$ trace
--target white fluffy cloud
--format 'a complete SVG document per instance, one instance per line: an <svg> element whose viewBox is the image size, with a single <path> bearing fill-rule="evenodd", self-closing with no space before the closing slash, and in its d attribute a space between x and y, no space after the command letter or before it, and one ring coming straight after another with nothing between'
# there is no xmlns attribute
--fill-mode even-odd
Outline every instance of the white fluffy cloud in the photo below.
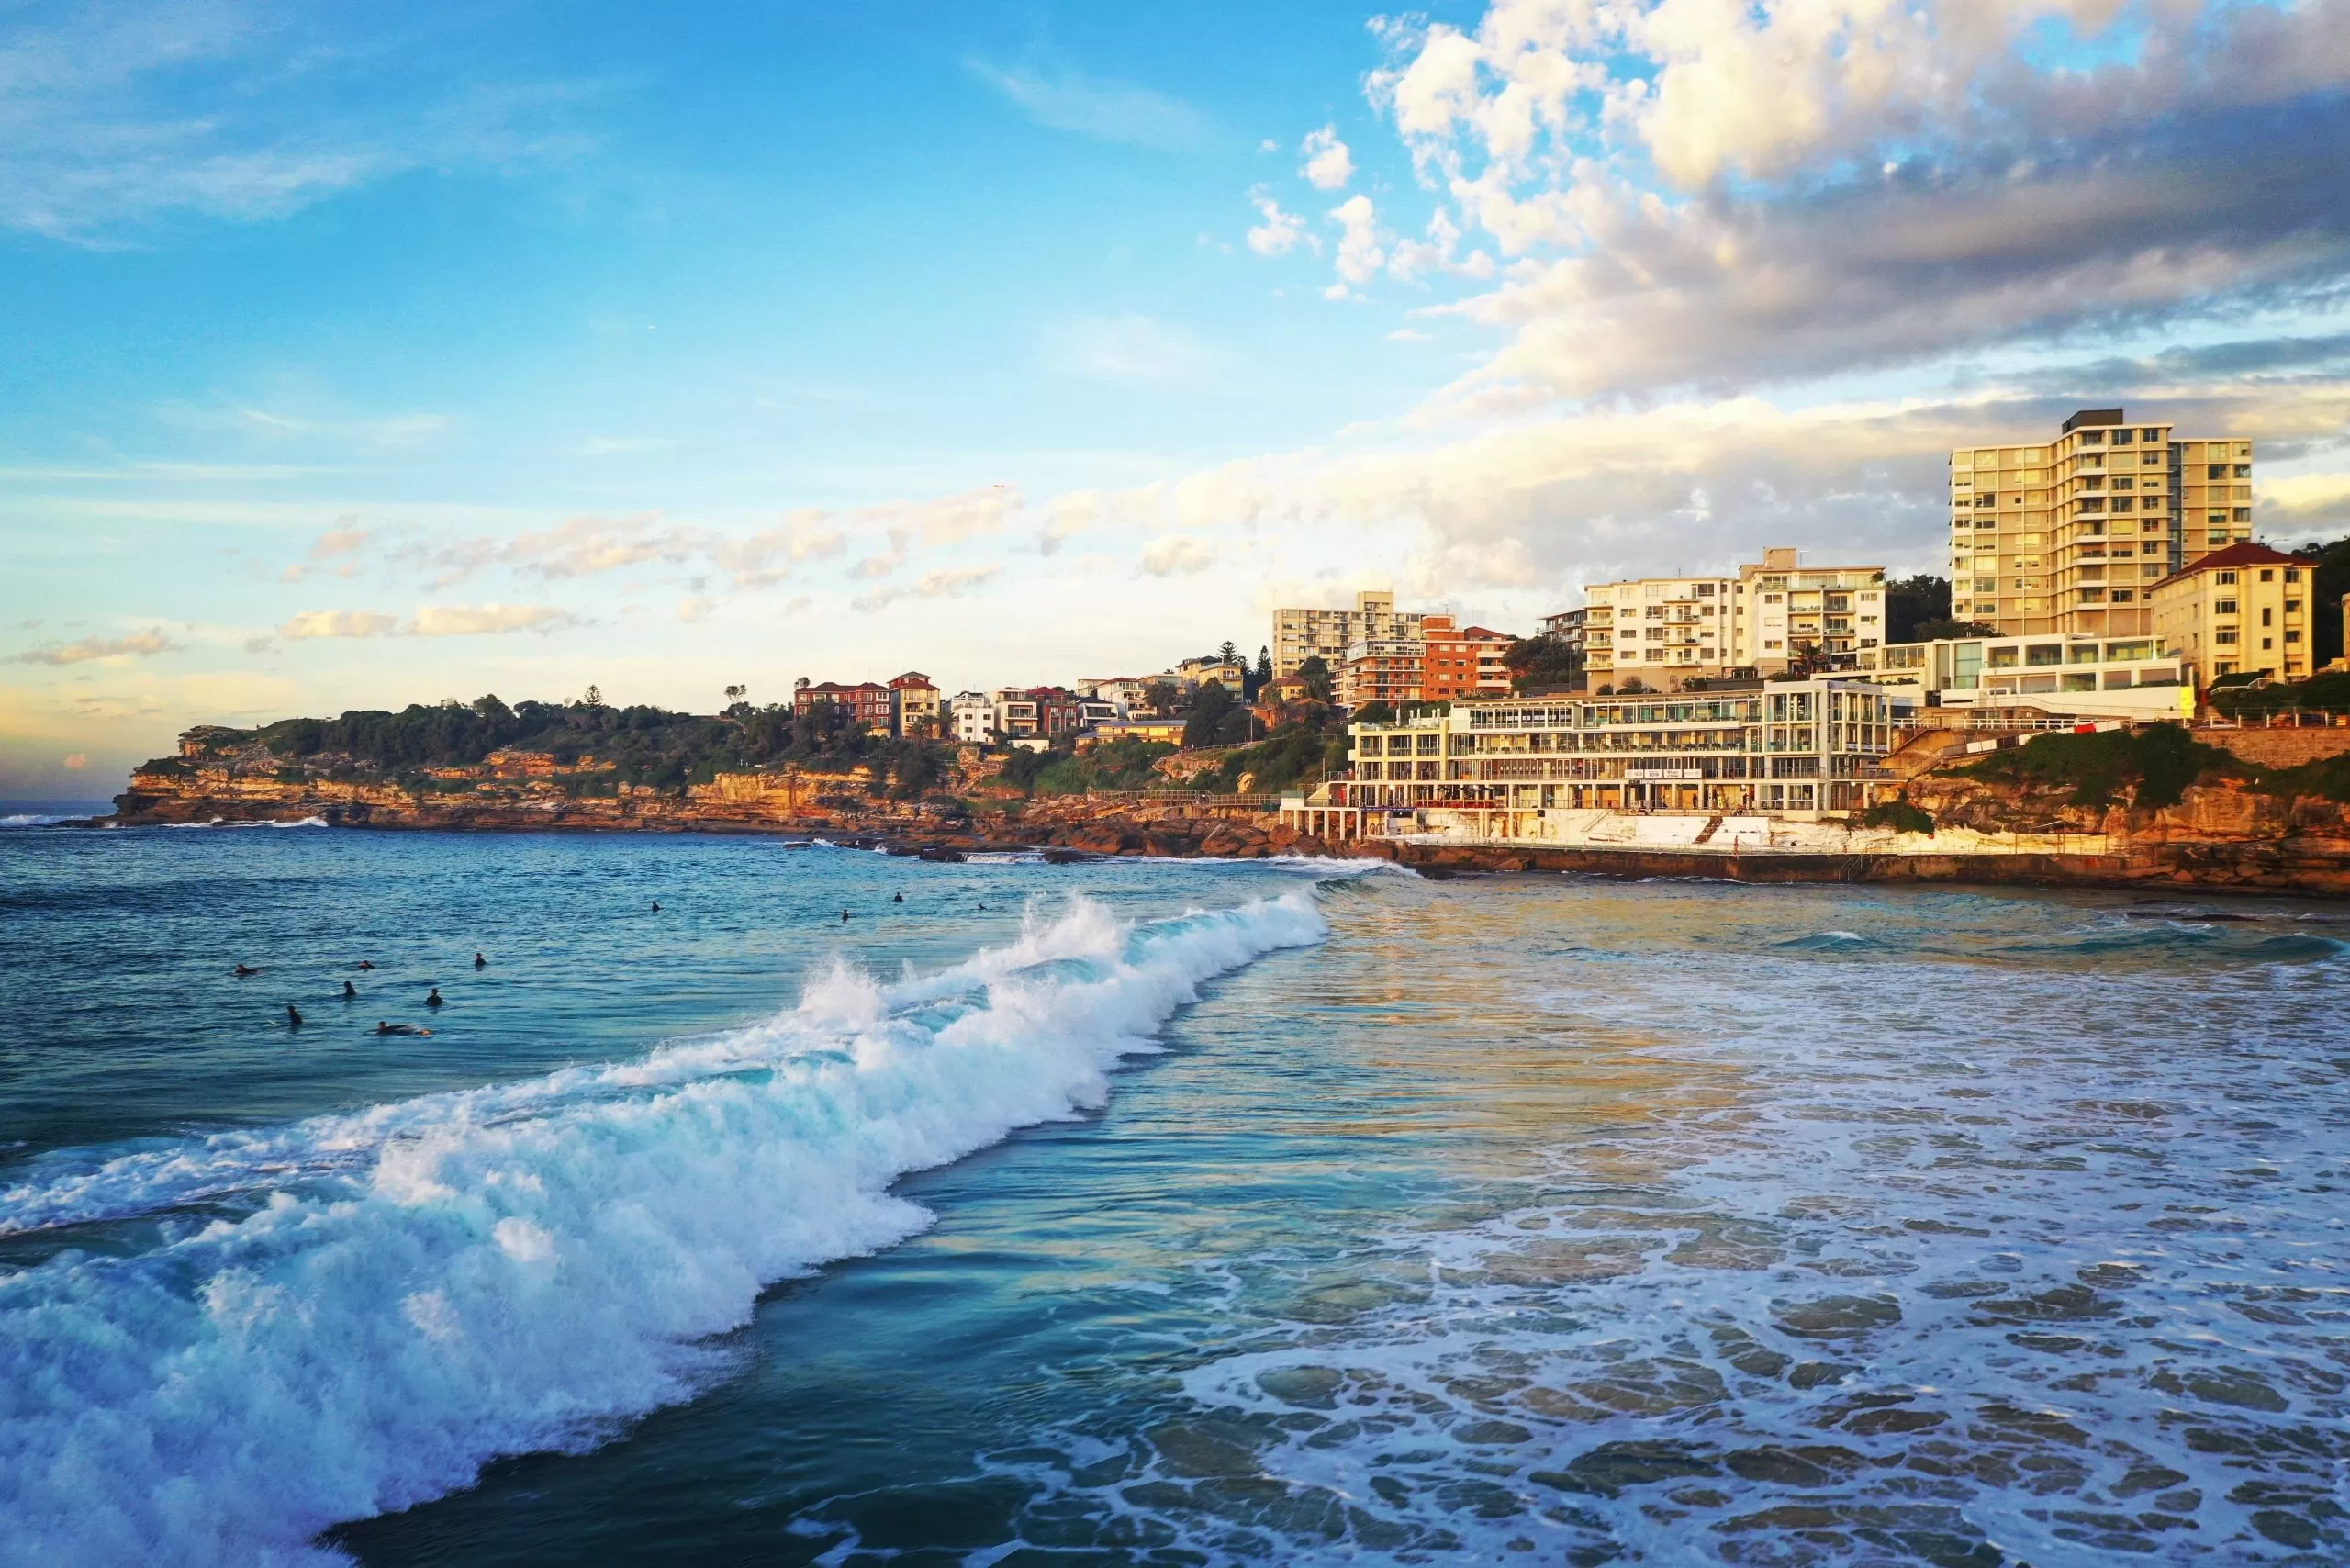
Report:
<svg viewBox="0 0 2350 1568"><path fill-rule="evenodd" d="M418 610L408 629L411 635L427 637L499 634L524 632L546 633L585 624L580 618L554 607L492 603L468 606L429 606Z"/></svg>
<svg viewBox="0 0 2350 1568"><path fill-rule="evenodd" d="M1215 563L1216 554L1213 547L1198 540L1182 536L1170 536L1151 541L1143 550L1140 561L1140 571L1147 576L1163 577L1191 575L1205 570Z"/></svg>
<svg viewBox="0 0 2350 1568"><path fill-rule="evenodd" d="M300 612L278 626L277 635L289 640L378 637L393 634L398 627L398 617L377 612L349 610L321 610Z"/></svg>
<svg viewBox="0 0 2350 1568"><path fill-rule="evenodd" d="M1393 58L1370 81L1452 234L1386 249L1395 275L1430 276L1458 237L1483 236L1508 263L1496 288L1457 304L1461 314L1509 334L1505 350L1445 399L1453 412L1689 386L1729 390L2012 343L2333 297L2350 270L2350 0L2125 6L2117 0L1928 0L1900 7L1874 0L1660 0L1625 6L1497 0L1472 30L1418 20L1382 24Z"/></svg>
<svg viewBox="0 0 2350 1568"><path fill-rule="evenodd" d="M1329 213L1341 227L1342 233L1336 259L1337 274L1344 285L1359 286L1373 279L1388 260L1381 242L1374 205L1369 196L1357 193Z"/></svg>
<svg viewBox="0 0 2350 1568"><path fill-rule="evenodd" d="M278 628L278 635L288 640L405 636L439 637L556 631L585 624L581 618L554 607L490 603L482 605L429 606L419 609L405 626L395 614L357 610L326 610L304 612L292 617Z"/></svg>
<svg viewBox="0 0 2350 1568"><path fill-rule="evenodd" d="M51 666L66 666L101 660L151 656L179 648L157 628L118 637L90 637L71 643L34 649L13 655L8 662Z"/></svg>
<svg viewBox="0 0 2350 1568"><path fill-rule="evenodd" d="M1250 200L1260 215L1261 222L1248 230L1246 239L1249 248L1259 255L1275 256L1285 254L1304 242L1318 250L1318 240L1305 232L1304 217L1284 211L1274 197L1260 189L1251 194Z"/></svg>
<svg viewBox="0 0 2350 1568"><path fill-rule="evenodd" d="M905 599L936 599L962 597L996 577L1001 568L991 566L943 569L927 573L916 581L860 597L852 602L859 611L871 612Z"/></svg>
<svg viewBox="0 0 2350 1568"><path fill-rule="evenodd" d="M1315 189L1333 192L1344 188L1352 177L1354 167L1349 149L1337 136L1334 126L1327 125L1306 135L1300 149L1304 161L1300 173Z"/></svg>

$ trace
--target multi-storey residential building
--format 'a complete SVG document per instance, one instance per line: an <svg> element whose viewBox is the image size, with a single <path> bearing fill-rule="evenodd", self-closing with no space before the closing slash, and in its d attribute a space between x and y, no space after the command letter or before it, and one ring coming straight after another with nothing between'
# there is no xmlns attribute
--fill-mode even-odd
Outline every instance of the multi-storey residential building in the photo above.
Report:
<svg viewBox="0 0 2350 1568"><path fill-rule="evenodd" d="M967 691L956 695L946 703L946 728L953 740L963 744L984 745L991 741L995 734L995 700L989 693L975 691Z"/></svg>
<svg viewBox="0 0 2350 1568"><path fill-rule="evenodd" d="M1886 574L1883 566L1803 566L1795 548L1765 549L1763 562L1741 566L1730 605L1734 630L1729 661L1737 666L1773 674L1785 669L1808 647L1830 668L1850 667L1857 651L1882 646L1886 633Z"/></svg>
<svg viewBox="0 0 2350 1568"><path fill-rule="evenodd" d="M1320 656L1334 673L1355 644L1367 641L1416 638L1421 616L1396 613L1393 590L1358 592L1353 610L1278 609L1274 613L1271 652L1275 675L1292 674L1308 657Z"/></svg>
<svg viewBox="0 0 2350 1568"><path fill-rule="evenodd" d="M1377 700L1392 704L1420 700L1422 690L1422 666L1425 645L1418 637L1388 637L1361 640L1350 645L1337 670L1335 696L1339 706L1351 710Z"/></svg>
<svg viewBox="0 0 2350 1568"><path fill-rule="evenodd" d="M1237 696L1245 690L1246 672L1243 665L1209 656L1182 660L1168 677L1187 687L1194 687L1211 682L1221 685Z"/></svg>
<svg viewBox="0 0 2350 1568"><path fill-rule="evenodd" d="M2119 719L2140 722L2193 717L2195 694L2176 651L2165 648L2155 635L2108 638L2046 635L2009 638L1961 638L1887 645L1856 655L1861 675L1889 689L1913 688L1943 727L2008 728L2017 721L2076 722Z"/></svg>
<svg viewBox="0 0 2350 1568"><path fill-rule="evenodd" d="M1081 726L1083 716L1082 700L1060 688L1042 687L1032 689L1000 689L992 694L995 736L1003 739L1050 739L1072 733Z"/></svg>
<svg viewBox="0 0 2350 1568"><path fill-rule="evenodd" d="M1651 689L1695 677L1718 677L1735 664L1733 617L1736 580L1729 577L1658 577L1596 585L1586 589L1586 667L1593 689L1636 679Z"/></svg>
<svg viewBox="0 0 2350 1568"><path fill-rule="evenodd" d="M1078 681L1074 689L1078 695L1115 704L1121 717L1150 714L1154 712L1144 693L1154 681L1163 680L1166 677L1119 677L1115 678L1091 678Z"/></svg>
<svg viewBox="0 0 2350 1568"><path fill-rule="evenodd" d="M1744 681L1706 693L1509 700L1455 703L1446 711L1350 726L1355 759L1352 779L1330 785L1322 804L1412 817L1435 810L1474 814L1481 836L1542 838L1544 813L1591 809L1802 814L1860 810L1882 793L1882 762L1915 699L1863 680L1817 676L1805 680Z"/></svg>
<svg viewBox="0 0 2350 1568"><path fill-rule="evenodd" d="M812 685L803 677L795 684L794 713L807 715L818 703L827 703L848 715L862 730L887 734L892 732L895 708L891 688L878 683L864 682L852 686L828 681Z"/></svg>
<svg viewBox="0 0 2350 1568"><path fill-rule="evenodd" d="M893 703L892 734L903 737L934 733L938 729L941 711L941 693L926 675L917 672L907 672L888 682Z"/></svg>
<svg viewBox="0 0 2350 1568"><path fill-rule="evenodd" d="M2169 424L2127 421L2123 409L2081 409L2066 420L2053 444L1956 448L1951 460L1953 616L1990 624L2001 636L2061 633L2092 636L2146 634L2154 630L2148 588L2210 551L2251 538L2253 442L2236 438L2177 439Z"/></svg>
<svg viewBox="0 0 2350 1568"><path fill-rule="evenodd" d="M2313 673L2314 574L2312 564L2245 541L2206 554L2153 587L2151 612L2155 638L2191 665L2197 685L2204 687L2225 676L2263 673L2283 679L2301 679Z"/></svg>
<svg viewBox="0 0 2350 1568"><path fill-rule="evenodd" d="M1451 615L1426 615L1421 623L1422 660L1420 697L1423 700L1507 695L1512 688L1505 655L1515 638L1481 627L1456 628Z"/></svg>

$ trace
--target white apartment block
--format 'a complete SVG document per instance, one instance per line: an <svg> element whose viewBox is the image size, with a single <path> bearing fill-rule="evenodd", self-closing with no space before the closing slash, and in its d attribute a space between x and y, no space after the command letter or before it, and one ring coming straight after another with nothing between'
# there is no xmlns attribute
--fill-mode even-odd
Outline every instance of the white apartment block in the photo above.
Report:
<svg viewBox="0 0 2350 1568"><path fill-rule="evenodd" d="M995 735L995 700L988 693L967 691L956 695L946 703L948 733L957 743L988 745Z"/></svg>
<svg viewBox="0 0 2350 1568"><path fill-rule="evenodd" d="M1278 609L1274 612L1271 651L1275 678L1292 675L1308 657L1320 656L1335 676L1353 644L1368 642L1418 638L1421 615L1397 613L1392 589L1358 592L1353 610Z"/></svg>
<svg viewBox="0 0 2350 1568"><path fill-rule="evenodd" d="M2001 636L2135 636L2153 632L2150 587L2206 554L2252 538L2253 442L2234 438L2177 439L2169 424L2129 421L2119 408L2076 411L2051 444L1959 448L1951 456L1951 569L1954 619L1987 623Z"/></svg>
<svg viewBox="0 0 2350 1568"><path fill-rule="evenodd" d="M1733 601L1735 666L1770 674L1785 671L1806 645L1826 657L1831 666L1847 667L1858 652L1882 646L1886 633L1886 572L1882 566L1803 566L1797 550L1765 549L1763 562L1741 566Z"/></svg>
<svg viewBox="0 0 2350 1568"><path fill-rule="evenodd" d="M1587 674L1591 686L1614 685L1636 678L1652 688L1664 681L1719 674L1736 663L1733 607L1737 579L1724 577L1659 577L1595 585L1587 588L1584 627Z"/></svg>

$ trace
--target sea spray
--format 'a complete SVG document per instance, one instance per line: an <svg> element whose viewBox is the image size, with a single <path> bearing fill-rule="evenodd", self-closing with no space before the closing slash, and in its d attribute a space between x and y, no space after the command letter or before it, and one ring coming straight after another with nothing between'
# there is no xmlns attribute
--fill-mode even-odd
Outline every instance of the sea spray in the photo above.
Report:
<svg viewBox="0 0 2350 1568"><path fill-rule="evenodd" d="M928 1216L888 1190L896 1178L997 1142L1013 1129L1102 1103L1116 1060L1140 1050L1203 980L1326 933L1310 888L1228 910L1127 925L1086 902L948 970L883 986L842 969L811 981L799 1007L768 1023L623 1063L107 1158L44 1161L0 1197L0 1232L107 1222L155 1226L162 1239L124 1257L67 1251L0 1283L0 1563L297 1563L336 1560L309 1542L329 1523L403 1507L464 1485L498 1454L593 1447L634 1417L705 1387L727 1364L709 1338L744 1322L763 1285L903 1238Z"/></svg>

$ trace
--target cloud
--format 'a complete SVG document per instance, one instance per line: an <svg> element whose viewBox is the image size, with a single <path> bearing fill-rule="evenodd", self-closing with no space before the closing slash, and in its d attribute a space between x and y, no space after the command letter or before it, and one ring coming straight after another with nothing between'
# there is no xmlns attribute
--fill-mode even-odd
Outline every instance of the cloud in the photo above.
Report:
<svg viewBox="0 0 2350 1568"><path fill-rule="evenodd" d="M546 633L588 624L582 618L552 607L490 603L474 606L431 606L418 610L408 629L411 635L426 637L500 634L525 632Z"/></svg>
<svg viewBox="0 0 2350 1568"><path fill-rule="evenodd" d="M62 759L62 765L67 770L77 771L84 770L89 767L90 758L86 752L77 752L67 755Z"/></svg>
<svg viewBox="0 0 2350 1568"><path fill-rule="evenodd" d="M1352 177L1354 167L1348 148L1337 136L1333 126L1326 125L1304 137L1300 154L1305 159L1300 174L1315 188L1324 192L1342 189Z"/></svg>
<svg viewBox="0 0 2350 1568"><path fill-rule="evenodd" d="M574 93L565 88L448 84L454 73L420 66L387 28L369 38L330 12L245 7L207 0L127 0L122 4L73 9L54 26L17 25L0 50L0 224L84 245L114 245L120 231L175 215L242 223L280 218L314 203L403 172L464 167L506 168L573 153L582 143L558 123Z"/></svg>
<svg viewBox="0 0 2350 1568"><path fill-rule="evenodd" d="M861 611L871 612L905 599L934 599L960 597L997 576L1001 568L991 567L945 569L930 572L915 582L855 599L852 607Z"/></svg>
<svg viewBox="0 0 2350 1568"><path fill-rule="evenodd" d="M1130 314L1112 317L1083 316L1056 325L1046 332L1045 361L1049 367L1063 374L1102 382L1164 386L1195 384L1205 379L1219 357L1186 328L1145 315Z"/></svg>
<svg viewBox="0 0 2350 1568"><path fill-rule="evenodd" d="M1906 7L1842 0L1728 9L1712 0L1591 7L1497 0L1472 31L1417 21L1382 24L1393 59L1369 80L1448 226L1489 239L1505 262L1498 286L1453 308L1507 335L1494 359L1447 390L1435 412L1488 414L1550 399L1748 386L1912 364L1985 348L2153 327L2222 310L2300 308L2338 298L2350 274L2350 0L2308 0L2290 7L2181 3L2129 8L2107 0L1927 0ZM1427 249L1395 245L1393 270L1428 276L1448 248L1432 230ZM1362 272L1377 238L1368 230L1352 253Z"/></svg>
<svg viewBox="0 0 2350 1568"><path fill-rule="evenodd" d="M27 651L12 656L7 662L60 666L106 659L131 657L142 658L179 650L180 645L169 640L158 628L117 638L92 637L64 644Z"/></svg>
<svg viewBox="0 0 2350 1568"><path fill-rule="evenodd" d="M1249 198L1260 215L1262 222L1248 230L1247 242L1251 250L1261 255L1275 256L1285 254L1303 241L1318 252L1320 246L1319 239L1305 232L1304 217L1283 211L1274 197L1261 190L1252 193Z"/></svg>
<svg viewBox="0 0 2350 1568"><path fill-rule="evenodd" d="M828 513L809 508L788 514L780 525L745 536L713 537L705 541L702 550L712 563L728 573L738 589L768 587L786 578L792 567L803 562L837 556L845 549L845 533L829 524Z"/></svg>
<svg viewBox="0 0 2350 1568"><path fill-rule="evenodd" d="M369 638L394 634L398 625L397 616L375 612L351 610L319 610L298 613L280 625L276 635L290 641L332 638Z"/></svg>
<svg viewBox="0 0 2350 1568"><path fill-rule="evenodd" d="M1039 125L1106 140L1136 144L1164 151L1187 151L1203 147L1212 139L1208 118L1189 103L1149 88L1068 71L1048 73L1026 69L997 66L977 58L964 62L970 73L1005 95Z"/></svg>
<svg viewBox="0 0 2350 1568"><path fill-rule="evenodd" d="M1337 273L1344 284L1359 286L1374 277L1388 260L1380 243L1374 206L1369 196L1358 194L1330 211L1330 216L1340 224L1343 231L1336 261Z"/></svg>
<svg viewBox="0 0 2350 1568"><path fill-rule="evenodd" d="M1843 561L1935 569L1947 534L1947 451L1984 442L2042 441L2073 409L2121 401L2121 387L2084 382L2066 388L2005 383L1929 399L1848 398L1785 409L1754 395L1599 409L1514 422L1441 442L1334 453L1312 450L1238 461L1162 484L1059 498L1051 512L1064 539L1088 528L1128 529L1203 542L1234 532L1282 542L1318 556L1341 539L1350 558L1404 560L1425 598L1482 587L1567 591L1572 585L1625 573L1733 567L1766 545L1788 543ZM2266 446L2350 449L2349 406L2336 383L2280 384L2184 379L2146 381L2128 389L2129 404L2156 410L2187 433L2256 434ZM2258 516L2324 517L2337 497L2350 501L2350 474L2281 483L2263 478ZM1162 563L1172 567L1190 553L1166 543Z"/></svg>
<svg viewBox="0 0 2350 1568"><path fill-rule="evenodd" d="M698 542L687 532L663 524L657 514L647 513L619 520L584 517L571 519L553 529L521 535L504 546L498 558L545 578L557 579L594 576L650 561L683 562L695 553Z"/></svg>
<svg viewBox="0 0 2350 1568"><path fill-rule="evenodd" d="M1141 554L1140 570L1144 576L1166 577L1195 574L1214 566L1216 557L1214 550L1203 543L1187 537L1172 536L1151 541Z"/></svg>

